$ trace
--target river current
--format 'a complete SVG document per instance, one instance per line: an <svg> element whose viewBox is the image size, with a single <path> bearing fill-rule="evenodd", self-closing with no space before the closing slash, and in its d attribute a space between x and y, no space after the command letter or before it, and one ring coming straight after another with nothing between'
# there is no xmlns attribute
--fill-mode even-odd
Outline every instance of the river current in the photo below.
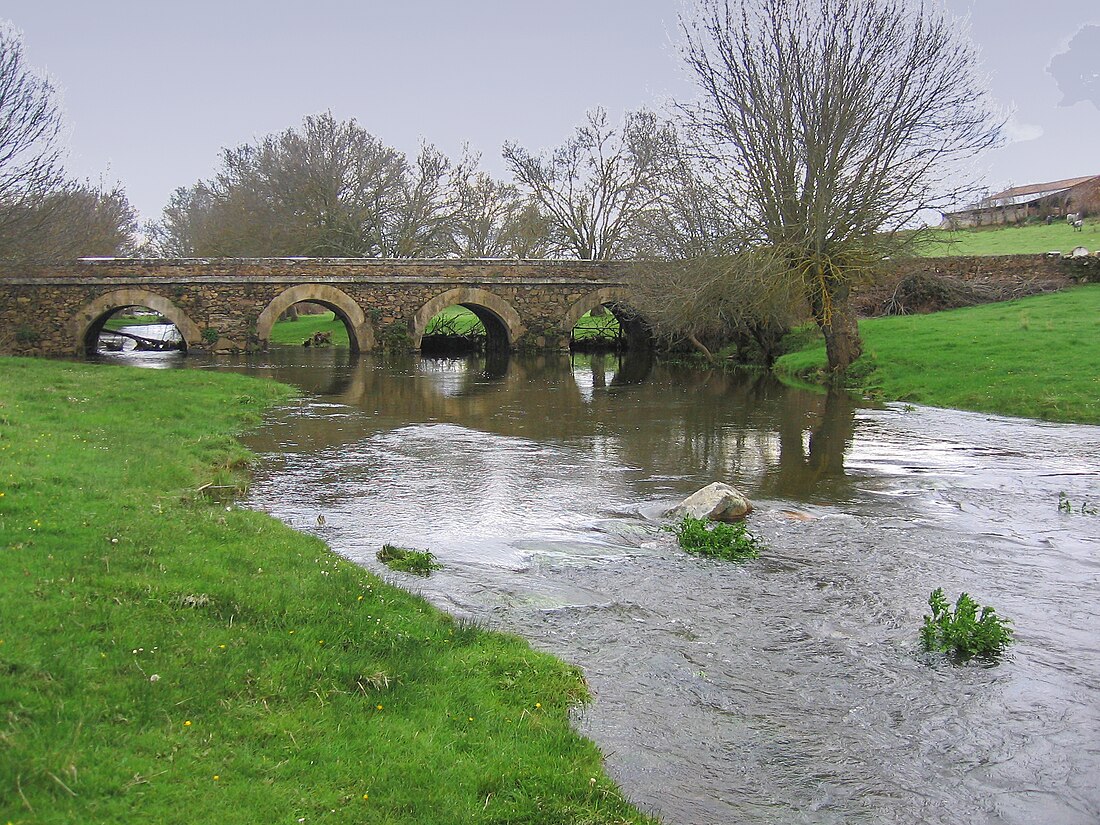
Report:
<svg viewBox="0 0 1100 825"><path fill-rule="evenodd" d="M1100 516L1080 512L1084 502L1100 506L1100 427L1061 425L901 404L864 409L843 398L783 387L768 379L693 371L610 357L399 361L290 348L219 366L296 383L305 393L248 440L263 459L246 503L325 539L336 551L457 615L521 636L583 668L595 699L576 716L577 727L602 747L609 772L635 803L669 823L1100 823ZM661 528L661 514L678 500L716 479L738 486L757 506L748 523L768 547L756 561L734 564L688 557ZM1016 640L1000 665L958 665L920 651L918 634L930 591L937 586L953 599L963 591L1014 621ZM374 556L384 542L433 551L444 567L428 579L390 572Z"/></svg>

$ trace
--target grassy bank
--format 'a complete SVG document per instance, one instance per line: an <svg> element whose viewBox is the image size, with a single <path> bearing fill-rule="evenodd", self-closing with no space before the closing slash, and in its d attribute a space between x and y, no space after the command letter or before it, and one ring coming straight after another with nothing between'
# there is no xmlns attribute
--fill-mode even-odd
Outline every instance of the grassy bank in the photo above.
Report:
<svg viewBox="0 0 1100 825"><path fill-rule="evenodd" d="M282 320L273 325L270 340L271 344L298 345L317 332L331 333L333 346L349 346L347 331L342 322L336 318L331 311L316 315L302 315L293 321ZM462 335L481 324L473 312L461 306L450 306L440 313L438 326L451 333ZM578 339L585 339L602 335L605 328L618 329L618 323L610 313L598 318L586 313L578 322L575 334ZM429 328L429 332L440 332L435 328Z"/></svg>
<svg viewBox="0 0 1100 825"><path fill-rule="evenodd" d="M234 485L248 457L230 436L289 393L279 385L227 374L141 370L22 359L0 361L0 823L357 822L394 823L643 821L601 771L599 752L568 726L568 707L586 696L580 673L515 638L457 624L425 603L335 556L321 543L266 516L209 499L199 487Z"/></svg>
<svg viewBox="0 0 1100 825"><path fill-rule="evenodd" d="M1082 231L1076 231L1065 220L1058 220L1049 225L1042 223L1007 226L991 226L952 231L938 231L934 242L922 247L921 254L926 257L1034 254L1043 254L1054 250L1068 253L1077 246L1084 246L1092 252L1100 248L1100 220L1088 219Z"/></svg>
<svg viewBox="0 0 1100 825"><path fill-rule="evenodd" d="M852 371L861 390L876 392L886 399L1066 422L1100 423L1100 285L1089 285L1019 300L930 314L868 319L860 322L865 354ZM782 357L775 366L778 373L810 379L826 367L825 347L817 340L810 346Z"/></svg>

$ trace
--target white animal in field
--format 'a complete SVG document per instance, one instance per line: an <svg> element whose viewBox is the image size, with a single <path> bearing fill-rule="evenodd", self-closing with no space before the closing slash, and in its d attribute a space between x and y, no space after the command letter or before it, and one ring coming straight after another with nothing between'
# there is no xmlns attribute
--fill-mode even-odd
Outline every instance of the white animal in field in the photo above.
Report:
<svg viewBox="0 0 1100 825"><path fill-rule="evenodd" d="M1076 222L1081 219L1080 213L1068 213L1066 216L1067 223L1072 225Z"/></svg>
<svg viewBox="0 0 1100 825"><path fill-rule="evenodd" d="M1076 219L1072 224L1074 231L1083 231L1084 221L1080 219Z"/></svg>

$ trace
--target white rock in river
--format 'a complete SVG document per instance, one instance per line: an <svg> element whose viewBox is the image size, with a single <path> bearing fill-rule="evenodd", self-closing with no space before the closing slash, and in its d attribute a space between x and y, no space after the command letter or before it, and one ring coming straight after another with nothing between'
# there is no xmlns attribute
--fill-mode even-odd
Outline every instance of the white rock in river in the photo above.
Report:
<svg viewBox="0 0 1100 825"><path fill-rule="evenodd" d="M720 521L735 521L743 518L752 511L752 504L738 491L729 485L719 482L715 482L700 490L685 499L678 505L667 512L667 516L673 518L683 518L686 514L696 518Z"/></svg>

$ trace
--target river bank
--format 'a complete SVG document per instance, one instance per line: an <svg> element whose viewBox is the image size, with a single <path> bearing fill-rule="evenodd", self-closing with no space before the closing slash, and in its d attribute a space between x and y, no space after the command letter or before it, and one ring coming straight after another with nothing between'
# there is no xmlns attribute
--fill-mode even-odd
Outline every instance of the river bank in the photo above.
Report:
<svg viewBox="0 0 1100 825"><path fill-rule="evenodd" d="M1071 423L1100 424L1100 347L1095 346L1100 332L1100 284L1091 284L1017 300L920 315L909 315L862 319L860 325L865 354L853 367L849 383L854 390L881 399ZM826 365L824 344L817 341L779 358L774 369L779 375L820 382Z"/></svg>
<svg viewBox="0 0 1100 825"><path fill-rule="evenodd" d="M287 386L224 373L122 369L51 361L4 358L0 360L0 661L0 820L14 822L317 822L645 822L602 771L599 751L570 728L568 711L588 695L580 672L510 636L462 624L332 552L326 545L263 514L232 505L251 457L232 437L293 393Z"/></svg>

